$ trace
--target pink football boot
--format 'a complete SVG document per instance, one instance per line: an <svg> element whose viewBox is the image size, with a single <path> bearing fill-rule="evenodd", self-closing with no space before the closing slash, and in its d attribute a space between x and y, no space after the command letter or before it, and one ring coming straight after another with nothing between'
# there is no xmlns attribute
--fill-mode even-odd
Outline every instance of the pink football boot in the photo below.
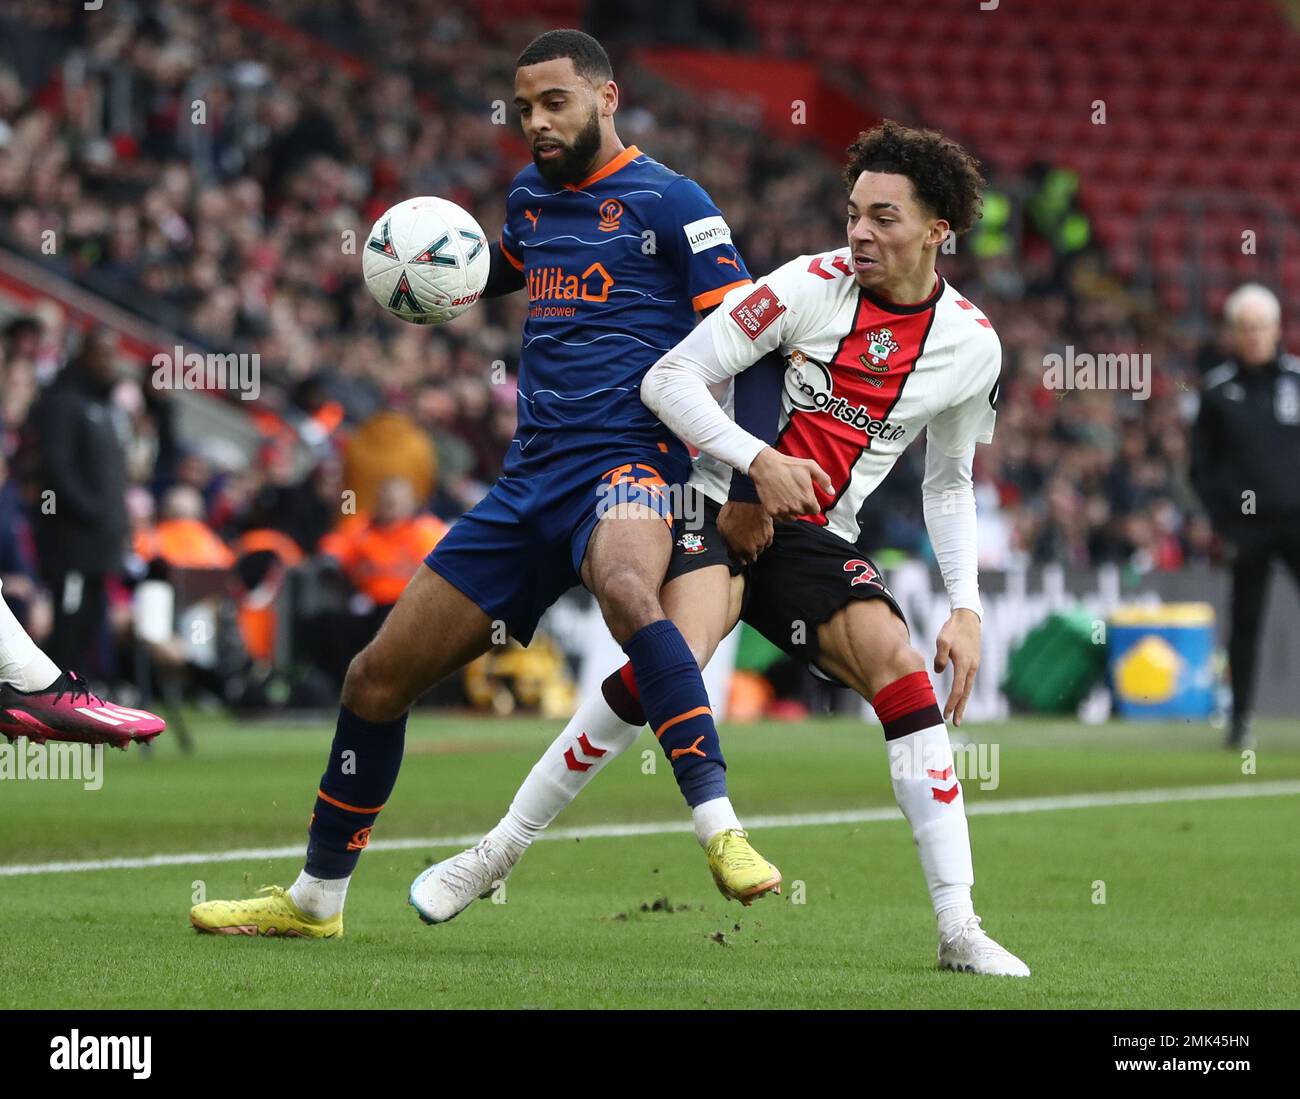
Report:
<svg viewBox="0 0 1300 1099"><path fill-rule="evenodd" d="M0 683L0 732L11 740L22 735L39 744L48 740L96 744L101 742L124 750L131 742L149 742L165 730L167 724L162 718L142 710L123 707L94 695L83 680L74 672L65 671L47 689L30 692L19 691L8 684Z"/></svg>

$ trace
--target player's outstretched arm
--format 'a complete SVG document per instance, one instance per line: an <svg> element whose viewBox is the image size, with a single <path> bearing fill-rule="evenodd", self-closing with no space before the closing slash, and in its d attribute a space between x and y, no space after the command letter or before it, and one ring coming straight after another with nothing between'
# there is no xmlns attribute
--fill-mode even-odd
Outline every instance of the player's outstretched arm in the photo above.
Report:
<svg viewBox="0 0 1300 1099"><path fill-rule="evenodd" d="M757 360L746 361L735 359L725 364L717 354L711 334L713 326L719 323L719 313L715 311L708 316L681 341L654 364L643 379L640 391L643 403L680 438L735 469L747 471L752 461L767 444L742 428L726 414L711 390L710 386L722 386Z"/></svg>
<svg viewBox="0 0 1300 1099"><path fill-rule="evenodd" d="M981 608L977 578L977 534L973 471L976 444L992 442L1001 374L1001 346L991 328L978 329L980 342L971 350L968 378L972 387L954 403L937 413L926 426L926 470L922 488L925 523L949 596L952 614L938 636L934 669L941 673L951 660L954 667L953 686L943 712L959 725L979 666Z"/></svg>
<svg viewBox="0 0 1300 1099"><path fill-rule="evenodd" d="M829 479L815 462L783 456L728 417L709 388L720 386L761 358L765 350L756 345L752 353L730 356L727 362L718 355L712 333L713 326L727 321L721 310L713 313L653 366L641 384L642 401L680 438L753 479L766 510L776 520L788 520L820 510L813 489L814 483L831 492Z"/></svg>
<svg viewBox="0 0 1300 1099"><path fill-rule="evenodd" d="M973 476L974 443L959 457L951 457L928 437L923 485L923 510L927 530L950 600L951 614L938 636L934 665L936 673L943 672L951 661L954 671L952 688L944 708L944 717L960 725L980 661L981 621L982 615L977 578L977 528Z"/></svg>

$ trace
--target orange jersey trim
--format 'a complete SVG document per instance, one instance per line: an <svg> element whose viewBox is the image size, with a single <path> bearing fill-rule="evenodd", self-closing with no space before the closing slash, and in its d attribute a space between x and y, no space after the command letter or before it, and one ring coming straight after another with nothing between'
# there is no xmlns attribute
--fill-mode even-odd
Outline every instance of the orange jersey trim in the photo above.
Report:
<svg viewBox="0 0 1300 1099"><path fill-rule="evenodd" d="M680 723L701 715L711 713L709 706L700 706L676 716L667 721L657 730L655 734L657 738L661 738L666 731L672 727Z"/></svg>
<svg viewBox="0 0 1300 1099"><path fill-rule="evenodd" d="M603 179L616 172L638 157L642 155L638 147L634 145L626 148L602 167L578 184L565 184L566 189L573 191L581 190Z"/></svg>
<svg viewBox="0 0 1300 1099"><path fill-rule="evenodd" d="M509 253L502 240L500 243L500 250L502 254L518 271L523 272L524 268L524 264Z"/></svg>
<svg viewBox="0 0 1300 1099"><path fill-rule="evenodd" d="M711 290L696 296L692 300L693 307L697 312L716 305L734 288L753 284L751 279L740 279L722 287Z"/></svg>
<svg viewBox="0 0 1300 1099"><path fill-rule="evenodd" d="M356 807L335 799L328 795L322 790L318 790L318 797L330 804L346 811L362 814L372 814L380 812L385 806L369 808Z"/></svg>

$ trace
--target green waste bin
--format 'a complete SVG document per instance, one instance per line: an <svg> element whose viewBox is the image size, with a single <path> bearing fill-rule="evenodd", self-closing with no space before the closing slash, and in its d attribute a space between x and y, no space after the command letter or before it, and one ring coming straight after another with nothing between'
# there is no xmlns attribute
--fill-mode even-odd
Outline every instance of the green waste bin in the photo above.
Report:
<svg viewBox="0 0 1300 1099"><path fill-rule="evenodd" d="M1097 620L1091 612L1078 611L1052 613L1029 633L1009 657L1007 674L1001 688L1010 701L1018 707L1040 712L1057 713L1073 712L1094 686L1104 681L1106 672L1106 649L1103 632L1098 641Z"/></svg>

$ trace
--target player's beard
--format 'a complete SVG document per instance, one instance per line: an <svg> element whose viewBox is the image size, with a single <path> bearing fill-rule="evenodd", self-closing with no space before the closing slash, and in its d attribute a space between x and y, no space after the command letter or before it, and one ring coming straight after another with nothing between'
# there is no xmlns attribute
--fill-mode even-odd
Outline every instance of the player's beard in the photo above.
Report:
<svg viewBox="0 0 1300 1099"><path fill-rule="evenodd" d="M601 144L599 117L597 110L593 108L588 120L571 145L559 144L562 151L559 157L548 160L539 158L534 149L532 156L538 171L549 184L558 185L577 183L588 175ZM548 140L558 143L558 139L550 138Z"/></svg>

